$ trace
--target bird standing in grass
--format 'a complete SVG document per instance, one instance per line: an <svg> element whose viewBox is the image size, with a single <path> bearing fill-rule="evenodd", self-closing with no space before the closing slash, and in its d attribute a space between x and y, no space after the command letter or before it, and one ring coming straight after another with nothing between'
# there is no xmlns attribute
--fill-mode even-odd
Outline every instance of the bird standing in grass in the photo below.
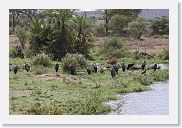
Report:
<svg viewBox="0 0 182 128"><path fill-rule="evenodd" d="M87 65L86 70L88 75L92 74L91 73L91 70Z"/></svg>
<svg viewBox="0 0 182 128"><path fill-rule="evenodd" d="M157 63L154 63L152 67L152 70L153 68L155 72L157 68Z"/></svg>
<svg viewBox="0 0 182 128"><path fill-rule="evenodd" d="M113 67L111 69L111 75L114 80L115 80L116 73Z"/></svg>
<svg viewBox="0 0 182 128"><path fill-rule="evenodd" d="M69 69L71 73L71 75L74 75L76 70L76 66L75 66L71 64L69 67Z"/></svg>
<svg viewBox="0 0 182 128"><path fill-rule="evenodd" d="M142 70L145 70L146 64L146 62L144 61L141 66Z"/></svg>
<svg viewBox="0 0 182 128"><path fill-rule="evenodd" d="M58 60L57 58L57 62L55 66L56 75L57 77L58 73L57 75L59 68Z"/></svg>
<svg viewBox="0 0 182 128"><path fill-rule="evenodd" d="M122 62L121 67L123 72L125 72L126 67L124 63L125 62Z"/></svg>
<svg viewBox="0 0 182 128"><path fill-rule="evenodd" d="M95 64L93 65L94 71L96 74L97 72L97 65Z"/></svg>
<svg viewBox="0 0 182 128"><path fill-rule="evenodd" d="M127 70L131 69L134 65L134 63L129 63L127 67Z"/></svg>
<svg viewBox="0 0 182 128"><path fill-rule="evenodd" d="M18 71L20 68L20 67L16 65L14 68L14 74L16 75Z"/></svg>
<svg viewBox="0 0 182 128"><path fill-rule="evenodd" d="M118 71L119 69L117 65L113 65L113 67L117 75L118 75Z"/></svg>
<svg viewBox="0 0 182 128"><path fill-rule="evenodd" d="M28 73L31 69L31 66L27 63L26 62L24 67L27 72L27 75Z"/></svg>

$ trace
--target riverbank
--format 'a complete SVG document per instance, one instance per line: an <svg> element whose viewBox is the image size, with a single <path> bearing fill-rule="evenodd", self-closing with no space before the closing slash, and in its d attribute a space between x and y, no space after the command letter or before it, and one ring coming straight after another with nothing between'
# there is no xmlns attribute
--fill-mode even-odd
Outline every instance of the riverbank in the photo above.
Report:
<svg viewBox="0 0 182 128"><path fill-rule="evenodd" d="M27 75L23 69L19 71L16 76L10 70L10 114L17 115L15 114L41 115L39 114L52 115L87 115L85 114L91 115L102 114L107 113L111 111L111 107L103 103L108 101L117 99L117 94L121 93L125 93L146 91L151 89L148 85L156 81L160 81L167 80L169 75L168 70L158 70L155 72L152 70L147 70L146 74L142 75L140 70L134 71L127 71L123 73L120 69L119 71L119 75L116 76L116 80L114 81L111 76L109 70L106 70L102 75L100 72L91 74L90 77L87 77L84 70L79 72L78 74L74 76L69 74L63 74L59 72L60 76L56 76L53 66L47 69L46 73L40 74L35 74L41 69L36 69L36 67L32 67L35 68Z"/></svg>

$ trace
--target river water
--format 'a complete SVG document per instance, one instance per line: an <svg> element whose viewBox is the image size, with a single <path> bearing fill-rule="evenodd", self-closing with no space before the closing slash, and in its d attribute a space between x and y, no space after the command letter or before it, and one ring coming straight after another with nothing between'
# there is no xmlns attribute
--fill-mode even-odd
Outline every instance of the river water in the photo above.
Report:
<svg viewBox="0 0 182 128"><path fill-rule="evenodd" d="M168 85L168 81L164 81L166 82L161 82L153 83L150 87L153 89L150 91L148 91L136 93L131 93L119 95L118 94L119 98L120 99L111 101L109 103L114 110L108 114L111 115L167 115L169 110L169 96Z"/></svg>
<svg viewBox="0 0 182 128"><path fill-rule="evenodd" d="M112 108L114 110L107 114L109 114L110 115L168 115L169 111L169 83L168 81L164 81L162 82L156 82L150 85L150 88L151 86L152 90L148 91L132 93L122 94L118 95L118 99L109 101L108 103ZM162 69L168 69L168 64L159 64L159 65L161 68Z"/></svg>

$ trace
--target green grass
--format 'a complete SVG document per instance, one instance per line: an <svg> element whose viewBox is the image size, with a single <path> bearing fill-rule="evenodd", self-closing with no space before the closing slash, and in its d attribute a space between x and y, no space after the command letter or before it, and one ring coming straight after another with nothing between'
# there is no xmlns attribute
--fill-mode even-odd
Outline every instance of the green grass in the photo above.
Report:
<svg viewBox="0 0 182 128"><path fill-rule="evenodd" d="M22 69L18 72L16 77L11 70L9 74L10 92L10 114L16 115L17 114L56 115L64 114L69 115L93 115L108 113L112 109L104 102L111 100L117 100L117 93L122 93L139 92L143 91L150 90L150 86L145 86L151 84L152 82L157 81L168 80L168 70L158 70L154 73L153 70L147 70L147 73L144 75L140 75L140 71L135 71L133 72L129 71L123 72L119 71L119 75L117 75L115 81L111 78L110 71L106 71L104 74L96 73L91 74L89 78L85 75L85 70L83 69L74 76L62 72L60 67L59 76L56 76L53 64L56 63L52 61L52 66L44 69L46 71L42 71L42 67L32 65L32 69L29 75ZM31 64L31 59L23 60L15 58L10 58L10 63L20 65L18 66L23 66L25 61Z"/></svg>

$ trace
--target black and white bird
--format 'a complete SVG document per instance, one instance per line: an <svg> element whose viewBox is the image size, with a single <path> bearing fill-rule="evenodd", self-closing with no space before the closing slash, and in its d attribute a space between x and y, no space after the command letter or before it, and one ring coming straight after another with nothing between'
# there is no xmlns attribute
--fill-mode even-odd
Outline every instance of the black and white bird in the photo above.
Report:
<svg viewBox="0 0 182 128"><path fill-rule="evenodd" d="M124 63L125 62L122 62L121 67L123 72L125 72L126 67Z"/></svg>
<svg viewBox="0 0 182 128"><path fill-rule="evenodd" d="M131 69L134 65L134 63L129 63L127 66L127 70Z"/></svg>
<svg viewBox="0 0 182 128"><path fill-rule="evenodd" d="M113 67L117 75L118 75L118 71L119 69L117 65L113 65Z"/></svg>
<svg viewBox="0 0 182 128"><path fill-rule="evenodd" d="M24 67L27 72L27 73L31 70L31 66L27 63L25 63Z"/></svg>
<svg viewBox="0 0 182 128"><path fill-rule="evenodd" d="M69 68L71 75L74 75L76 70L76 66L75 66L71 64L69 67Z"/></svg>
<svg viewBox="0 0 182 128"><path fill-rule="evenodd" d="M91 73L91 70L87 65L86 70L88 75L92 74Z"/></svg>
<svg viewBox="0 0 182 128"><path fill-rule="evenodd" d="M57 58L57 62L55 66L56 76L59 69L58 59Z"/></svg>
<svg viewBox="0 0 182 128"><path fill-rule="evenodd" d="M145 70L146 64L146 62L144 61L141 66L141 69L144 70Z"/></svg>
<svg viewBox="0 0 182 128"><path fill-rule="evenodd" d="M20 68L20 67L16 65L14 68L14 74L16 75L18 71Z"/></svg>
<svg viewBox="0 0 182 128"><path fill-rule="evenodd" d="M97 72L97 65L95 64L93 65L94 71L96 74Z"/></svg>
<svg viewBox="0 0 182 128"><path fill-rule="evenodd" d="M116 73L113 67L111 69L111 75L114 80L115 80Z"/></svg>
<svg viewBox="0 0 182 128"><path fill-rule="evenodd" d="M158 66L157 65L157 63L154 63L152 67L152 70L153 68L155 72Z"/></svg>

